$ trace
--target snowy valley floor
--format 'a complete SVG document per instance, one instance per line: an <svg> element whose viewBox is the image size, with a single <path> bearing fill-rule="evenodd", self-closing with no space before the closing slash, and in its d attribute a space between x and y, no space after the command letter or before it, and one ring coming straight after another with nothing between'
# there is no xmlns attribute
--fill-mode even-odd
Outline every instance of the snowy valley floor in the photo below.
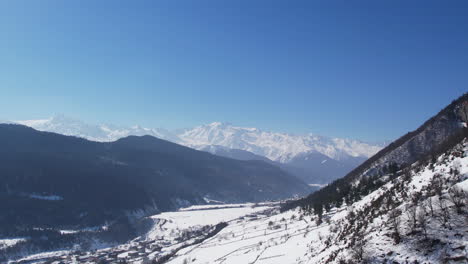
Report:
<svg viewBox="0 0 468 264"><path fill-rule="evenodd" d="M65 263L95 263L102 260L114 263L125 259L128 263L149 263L159 260L163 263L301 263L301 259L308 248L308 240L322 236L318 227L309 219L304 218L300 220L298 211L290 211L283 213L279 213L279 205L275 203L263 204L238 204L195 206L182 209L176 212L168 212L150 217L156 222L153 227L146 235L135 239L129 243L117 246L79 254L67 251L50 252L32 255L17 261L21 263L42 263L46 261L61 261ZM221 226L212 237L205 238L217 225ZM164 256L172 257L166 262ZM325 224L319 228L326 230Z"/></svg>
<svg viewBox="0 0 468 264"><path fill-rule="evenodd" d="M191 207L152 216L153 225L150 231L126 244L87 252L59 251L33 255L18 261L23 263L121 263L156 264L160 263L181 264L202 264L206 263L233 264L255 263L262 264L278 264L361 263L365 260L370 263L467 263L468 209L466 205L467 197L462 195L457 206L453 190L462 190L468 194L468 142L464 141L458 148L441 156L433 163L412 167L406 175L382 176L383 184L356 202L325 212L320 223L317 216L304 212L298 208L280 213L279 203L207 205ZM395 232L400 233L397 241Z"/></svg>

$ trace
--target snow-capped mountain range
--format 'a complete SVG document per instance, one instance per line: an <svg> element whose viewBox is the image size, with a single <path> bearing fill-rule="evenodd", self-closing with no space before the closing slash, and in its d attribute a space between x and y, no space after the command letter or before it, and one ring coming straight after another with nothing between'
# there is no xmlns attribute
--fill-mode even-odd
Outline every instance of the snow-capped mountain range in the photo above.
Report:
<svg viewBox="0 0 468 264"><path fill-rule="evenodd" d="M210 124L196 127L185 131L178 135L182 144L196 148L200 148L209 145L218 145L234 149L239 149L248 151L258 155L264 156L274 161L285 163L297 156L301 154L312 152L317 152L336 160L340 160L348 156L355 157L370 157L382 148L378 145L373 145L354 140L338 138L332 138L310 134L304 135L295 135L284 133L278 133L265 131L255 128L251 128L239 127L224 123L215 122Z"/></svg>
<svg viewBox="0 0 468 264"><path fill-rule="evenodd" d="M219 146L231 149L244 150L280 163L286 163L298 156L310 153L320 153L334 160L345 160L349 158L368 158L380 150L384 144L371 144L349 139L325 137L311 134L297 135L265 131L255 128L238 127L227 123L215 122L205 125L198 126L194 128L175 131L171 131L160 128L146 128L138 126L125 127L103 124L95 125L61 115L57 115L47 119L15 121L13 122L29 126L37 130L81 137L95 141L113 141L131 135L150 135L176 143L197 149L211 152Z"/></svg>
<svg viewBox="0 0 468 264"><path fill-rule="evenodd" d="M138 126L127 127L105 124L95 125L97 124L90 124L78 119L72 118L62 115L56 115L46 119L15 121L11 122L28 126L40 131L52 132L65 135L81 137L89 140L103 142L110 142L132 135L138 136L149 135L171 141L175 141L172 137L172 133L163 129L151 129Z"/></svg>

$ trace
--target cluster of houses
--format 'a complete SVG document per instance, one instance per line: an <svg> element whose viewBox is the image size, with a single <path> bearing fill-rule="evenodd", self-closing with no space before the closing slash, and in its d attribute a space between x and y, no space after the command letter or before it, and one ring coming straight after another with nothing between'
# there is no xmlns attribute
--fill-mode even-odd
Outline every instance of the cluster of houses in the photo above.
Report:
<svg viewBox="0 0 468 264"><path fill-rule="evenodd" d="M162 248L170 244L169 241L153 240L151 241L144 241L132 242L132 244L127 247L118 247L86 252L75 252L61 256L47 257L42 259L26 260L8 263L11 264L28 264L32 263L51 264L70 264L74 263L87 264L115 264L134 263L136 262L144 264L156 264L160 262L159 260L163 258L165 254L163 253Z"/></svg>

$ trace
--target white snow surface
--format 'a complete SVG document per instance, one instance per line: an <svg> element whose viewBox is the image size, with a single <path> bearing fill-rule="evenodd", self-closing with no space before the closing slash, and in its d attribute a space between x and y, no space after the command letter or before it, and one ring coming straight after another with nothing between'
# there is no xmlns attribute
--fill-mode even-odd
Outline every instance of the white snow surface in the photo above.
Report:
<svg viewBox="0 0 468 264"><path fill-rule="evenodd" d="M219 233L215 236L206 240L202 243L185 248L179 251L175 257L171 259L168 263L258 263L298 263L301 257L307 250L308 241L312 238L317 235L312 224L308 221L300 221L292 219L293 215L298 215L298 211L289 211L284 213L271 215L266 214L262 214L233 221Z"/></svg>
<svg viewBox="0 0 468 264"><path fill-rule="evenodd" d="M151 239L155 239L163 233L161 230L172 232L175 230L181 230L193 228L198 226L213 225L223 222L228 222L243 216L254 213L263 211L270 208L271 204L266 203L257 205L249 203L245 204L237 204L215 205L204 205L187 207L175 212L165 212L151 217L159 222L163 222L164 227L162 230L161 226L157 225L146 236Z"/></svg>
<svg viewBox="0 0 468 264"><path fill-rule="evenodd" d="M0 250L5 248L13 246L18 243L24 241L26 241L26 238L1 238L0 241Z"/></svg>
<svg viewBox="0 0 468 264"><path fill-rule="evenodd" d="M66 255L67 254L71 252L72 251L66 250L59 250L57 251L51 251L34 254L21 259L16 262L9 262L12 263L24 262L29 263L45 263L41 260L48 258Z"/></svg>
<svg viewBox="0 0 468 264"><path fill-rule="evenodd" d="M202 243L182 249L168 263L174 264L195 263L203 264L208 263L279 263L283 264L304 263L338 263L339 259L350 261L353 254L349 242L353 237L338 238L340 233L351 227L347 222L351 212L363 212L372 207L372 202L384 194L393 187L395 182L391 181L351 205L333 209L322 217L326 220L319 225L308 216L298 217L303 213L298 209L285 212L240 219L232 222L214 237L206 240ZM437 246L433 249L429 246L424 246L423 235L407 235L410 231L408 225L410 219L406 218L405 210L412 204L411 198L404 198L397 194L398 199L403 202L397 207L403 211L401 218L401 231L403 235L402 241L396 245L389 236L388 217L386 213L378 217L364 216L370 221L363 238L366 242L365 253L370 263L419 263L440 263L444 258L451 257L455 259L463 256L467 252L459 249L468 247L468 241L458 234L468 231L463 215L453 214L450 221L453 229L441 227L436 218L428 220L428 236L435 241L442 241L441 245ZM460 173L460 182L454 185L466 189L468 185L468 157L455 157L451 155L441 155L441 161L433 169L428 166L421 171L413 174L407 185L406 192L409 196L422 191L429 186L434 175L440 175L447 180L454 179L451 171L457 169ZM436 199L436 196L425 199ZM435 209L438 215L440 209ZM447 197L447 193L442 196Z"/></svg>
<svg viewBox="0 0 468 264"><path fill-rule="evenodd" d="M340 138L333 138L311 134L301 135L263 131L259 129L235 126L227 123L215 122L188 129L172 131L160 128L147 128L139 126L125 127L104 124L98 125L89 124L77 119L71 118L62 115L58 115L47 119L16 121L14 122L25 125L41 131L46 131L85 138L90 140L108 142L131 135L141 136L146 134L200 150L210 151L211 146L220 146L232 149L238 149L251 152L279 162L287 162L300 154L312 152L319 152L333 159L340 160L349 157L370 157L383 148L383 144L372 144L350 139Z"/></svg>

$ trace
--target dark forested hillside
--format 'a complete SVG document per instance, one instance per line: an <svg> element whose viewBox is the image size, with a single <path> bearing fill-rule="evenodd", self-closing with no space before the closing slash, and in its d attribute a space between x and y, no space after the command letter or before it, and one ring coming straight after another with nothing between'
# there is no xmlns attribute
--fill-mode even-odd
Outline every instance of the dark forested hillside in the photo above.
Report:
<svg viewBox="0 0 468 264"><path fill-rule="evenodd" d="M174 209L180 206L204 202L204 197L229 202L242 202L284 198L296 195L306 194L309 190L307 185L274 166L261 161L238 161L195 150L149 136L125 138L112 143L97 143L78 138L37 131L24 126L1 124L0 132L0 233L14 235L16 231L34 227L79 226L93 226L125 216L149 214L154 212Z"/></svg>
<svg viewBox="0 0 468 264"><path fill-rule="evenodd" d="M248 151L237 149L233 149L216 145L212 145L199 149L216 155L239 160L261 160L279 167L285 171L309 184L325 184L343 176L354 168L361 164L366 158L361 156L357 157L348 156L343 155L342 159L338 160L329 157L316 151L305 152L297 155L287 162L283 163L277 161L273 161L263 156L257 155Z"/></svg>
<svg viewBox="0 0 468 264"><path fill-rule="evenodd" d="M365 160L365 157L350 157L346 160L340 161L336 160L317 152L309 152L295 157L285 164L280 165L284 170L292 174L309 183L322 184L330 183L332 181L343 176Z"/></svg>
<svg viewBox="0 0 468 264"><path fill-rule="evenodd" d="M350 204L380 186L386 181L380 178L384 175L393 175L415 162L430 159L438 155L459 142L468 135L468 130L467 126L468 118L468 94L464 94L446 107L414 131L408 133L395 141L376 154L342 178L335 181L327 186L303 199L289 203L283 208L286 209L300 205L308 207L317 211L321 211L332 206L340 205L344 202Z"/></svg>

